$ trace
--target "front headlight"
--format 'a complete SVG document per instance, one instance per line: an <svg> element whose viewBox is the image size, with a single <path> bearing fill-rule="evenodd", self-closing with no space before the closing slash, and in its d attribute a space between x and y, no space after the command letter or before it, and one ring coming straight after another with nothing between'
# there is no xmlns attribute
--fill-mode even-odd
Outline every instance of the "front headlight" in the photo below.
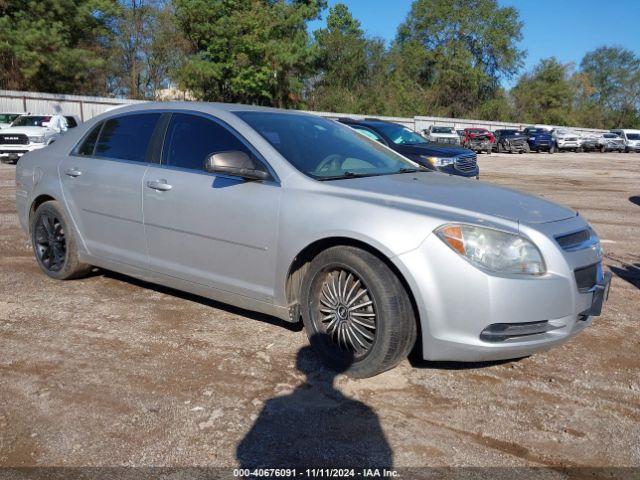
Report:
<svg viewBox="0 0 640 480"><path fill-rule="evenodd" d="M434 167L442 167L446 166L451 165L455 162L455 158L446 158L431 156L421 156L421 157Z"/></svg>
<svg viewBox="0 0 640 480"><path fill-rule="evenodd" d="M439 238L455 251L477 266L496 272L508 274L517 274L540 275L546 273L546 268L540 252L536 246L527 239L521 236L497 230L465 224L447 224L434 231Z"/></svg>
<svg viewBox="0 0 640 480"><path fill-rule="evenodd" d="M44 143L45 139L45 137L43 136L28 136L29 142L32 143Z"/></svg>

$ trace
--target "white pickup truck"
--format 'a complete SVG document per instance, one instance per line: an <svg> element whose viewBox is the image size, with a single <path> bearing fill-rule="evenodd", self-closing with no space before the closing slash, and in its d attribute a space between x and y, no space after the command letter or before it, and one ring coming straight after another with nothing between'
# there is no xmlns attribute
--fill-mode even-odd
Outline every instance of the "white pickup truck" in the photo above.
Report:
<svg viewBox="0 0 640 480"><path fill-rule="evenodd" d="M576 132L568 129L559 128L552 130L552 138L558 150L572 150L575 152L583 150L581 149L580 135Z"/></svg>
<svg viewBox="0 0 640 480"><path fill-rule="evenodd" d="M453 127L432 125L427 129L423 130L423 136L427 138L430 142L443 144L460 145L460 137Z"/></svg>
<svg viewBox="0 0 640 480"><path fill-rule="evenodd" d="M54 142L62 134L70 128L74 128L78 125L78 121L74 116L52 115L37 115L27 114L19 117L13 121L9 127L0 131L0 161L3 163L16 163L21 156L30 151L42 148Z"/></svg>

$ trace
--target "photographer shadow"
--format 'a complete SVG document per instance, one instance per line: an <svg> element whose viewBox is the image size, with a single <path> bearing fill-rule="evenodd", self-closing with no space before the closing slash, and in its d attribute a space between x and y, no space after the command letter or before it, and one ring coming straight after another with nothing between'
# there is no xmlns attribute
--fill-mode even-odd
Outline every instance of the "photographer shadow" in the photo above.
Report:
<svg viewBox="0 0 640 480"><path fill-rule="evenodd" d="M386 439L377 415L366 404L348 397L334 387L334 380L341 371L332 371L323 366L310 345L298 350L296 368L306 375L306 381L289 394L272 398L266 401L263 408L251 429L237 446L236 455L242 469L267 468L363 468L392 469L392 451Z"/></svg>

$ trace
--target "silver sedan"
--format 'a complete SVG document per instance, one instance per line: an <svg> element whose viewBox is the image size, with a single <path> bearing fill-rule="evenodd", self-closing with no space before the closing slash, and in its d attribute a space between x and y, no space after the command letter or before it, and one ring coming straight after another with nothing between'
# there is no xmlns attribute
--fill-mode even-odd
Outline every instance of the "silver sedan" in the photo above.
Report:
<svg viewBox="0 0 640 480"><path fill-rule="evenodd" d="M151 103L120 108L94 118L48 147L25 155L16 166L17 208L22 226L30 236L37 262L46 275L63 280L79 277L96 266L296 322L302 320L312 343L326 363L355 377L371 376L396 366L414 347L427 360L482 361L525 356L558 345L585 328L602 309L611 275L603 271L601 246L595 232L576 212L546 200L484 183L430 171L337 122L309 114L240 105L193 103Z"/></svg>

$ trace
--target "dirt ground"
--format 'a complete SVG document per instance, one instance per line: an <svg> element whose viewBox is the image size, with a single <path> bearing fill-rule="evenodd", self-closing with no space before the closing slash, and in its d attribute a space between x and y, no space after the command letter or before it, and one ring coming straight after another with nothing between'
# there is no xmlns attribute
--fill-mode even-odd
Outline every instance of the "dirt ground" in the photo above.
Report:
<svg viewBox="0 0 640 480"><path fill-rule="evenodd" d="M14 166L0 165L0 466L204 466L233 467L261 459L274 468L278 458L306 454L315 462L348 456L358 465L380 464L394 467L521 466L554 467L544 474L562 479L562 467L633 467L640 469L640 154L570 154L480 155L482 180L531 192L573 207L592 223L603 240L607 264L615 273L608 304L594 325L560 348L517 361L477 365L408 361L378 377L359 381L321 371L302 331L277 320L107 272L71 282L55 282L40 273L17 219L14 204Z"/></svg>

